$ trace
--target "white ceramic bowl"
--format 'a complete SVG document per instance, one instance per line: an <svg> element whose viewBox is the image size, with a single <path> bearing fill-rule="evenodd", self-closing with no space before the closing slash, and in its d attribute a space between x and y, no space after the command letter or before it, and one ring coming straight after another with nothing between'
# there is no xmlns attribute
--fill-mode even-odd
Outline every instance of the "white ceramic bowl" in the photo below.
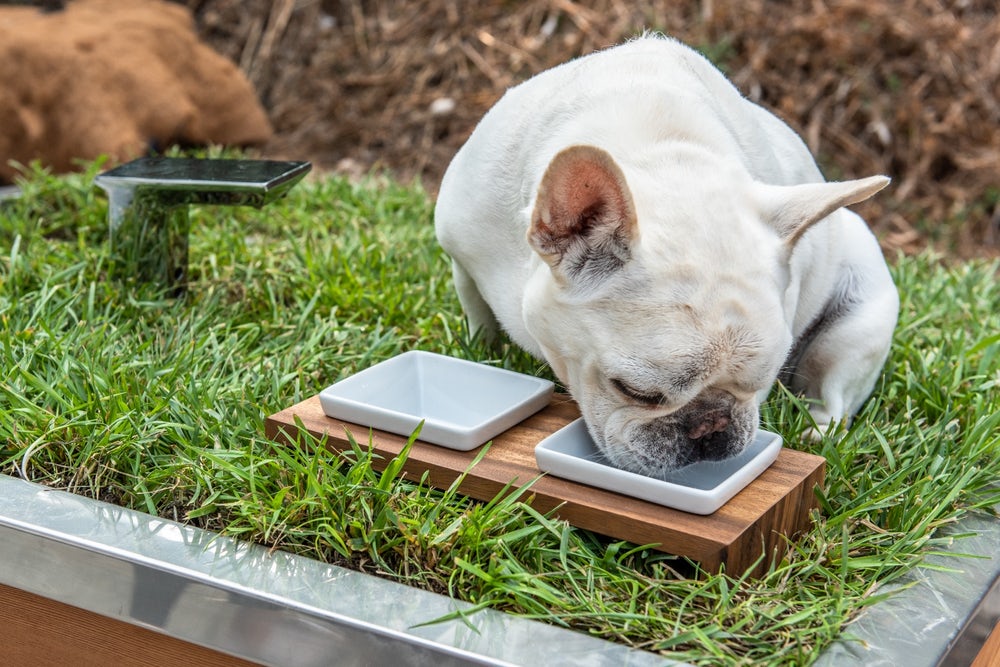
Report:
<svg viewBox="0 0 1000 667"><path fill-rule="evenodd" d="M327 387L319 396L324 413L331 417L409 437L423 419L424 423L419 440L459 450L469 450L483 444L543 408L550 402L554 387L551 381L474 362L422 351L410 351L389 359Z"/></svg>
<svg viewBox="0 0 1000 667"><path fill-rule="evenodd" d="M582 419L578 419L546 438L536 446L535 452L538 468L550 474L627 495L691 513L712 514L765 470L777 457L782 445L781 436L759 429L754 439L740 455L723 461L713 462L700 462L683 467L660 479L629 472L612 466L596 448Z"/></svg>

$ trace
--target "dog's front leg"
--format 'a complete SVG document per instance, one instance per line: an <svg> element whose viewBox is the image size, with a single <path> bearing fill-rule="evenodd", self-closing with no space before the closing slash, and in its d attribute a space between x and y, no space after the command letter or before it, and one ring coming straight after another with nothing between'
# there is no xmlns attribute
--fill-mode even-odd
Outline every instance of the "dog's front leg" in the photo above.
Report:
<svg viewBox="0 0 1000 667"><path fill-rule="evenodd" d="M789 377L790 388L813 402L810 412L816 426L812 435L816 437L826 433L831 425L843 420L848 423L872 392L889 352L898 312L898 295L886 271L884 279L856 280L850 291L830 306L818 322Z"/></svg>
<svg viewBox="0 0 1000 667"><path fill-rule="evenodd" d="M499 326L493 311L482 296L474 280L458 261L453 260L452 265L453 278L456 291L466 316L470 335L479 335L485 341L491 345L496 345L499 338Z"/></svg>

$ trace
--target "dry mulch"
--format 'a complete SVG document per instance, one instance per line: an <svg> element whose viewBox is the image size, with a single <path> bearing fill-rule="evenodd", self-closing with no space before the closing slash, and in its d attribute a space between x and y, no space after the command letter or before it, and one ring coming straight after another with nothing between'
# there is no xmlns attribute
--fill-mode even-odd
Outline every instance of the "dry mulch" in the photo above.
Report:
<svg viewBox="0 0 1000 667"><path fill-rule="evenodd" d="M388 169L400 180L420 179L433 194L449 160L482 115L509 86L561 61L620 42L647 29L664 31L711 54L747 96L776 111L804 136L831 179L886 173L894 178L893 188L860 208L889 248L913 251L930 244L958 256L1000 254L1000 20L995 0L895 0L889 3L866 0L749 0L742 2L653 0L649 2L544 0L466 2L458 0L179 0L194 11L199 30L211 45L238 63L256 87L277 131L266 154L312 160L318 167L360 174L374 168Z"/></svg>

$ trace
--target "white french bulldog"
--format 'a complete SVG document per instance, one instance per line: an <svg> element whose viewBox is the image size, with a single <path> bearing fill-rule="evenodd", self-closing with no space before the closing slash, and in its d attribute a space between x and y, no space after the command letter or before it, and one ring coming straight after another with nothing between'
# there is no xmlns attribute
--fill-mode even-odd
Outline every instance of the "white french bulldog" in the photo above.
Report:
<svg viewBox="0 0 1000 667"><path fill-rule="evenodd" d="M576 399L596 446L616 467L655 476L699 460L716 460L739 454L752 439L758 424L758 406L779 376L793 390L815 401L810 411L820 432L836 421L850 418L872 391L888 353L898 311L898 295L877 242L862 218L842 207L870 197L890 182L885 176L826 183L805 145L784 122L746 99L704 58L674 39L645 37L553 68L513 88L486 115L445 173L434 214L439 242L453 260L454 281L472 330L494 339L500 325L514 342L547 362Z"/></svg>

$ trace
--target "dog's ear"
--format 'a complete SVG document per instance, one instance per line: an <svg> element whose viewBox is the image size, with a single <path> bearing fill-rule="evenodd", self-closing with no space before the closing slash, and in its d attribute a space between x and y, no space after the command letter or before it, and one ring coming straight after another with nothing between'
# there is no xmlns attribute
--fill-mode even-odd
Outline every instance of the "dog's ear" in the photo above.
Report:
<svg viewBox="0 0 1000 667"><path fill-rule="evenodd" d="M826 182L784 186L756 184L758 201L765 221L773 227L789 248L793 246L807 229L839 208L860 202L867 199L885 187L891 180L885 176L873 176L867 178L838 182Z"/></svg>
<svg viewBox="0 0 1000 667"><path fill-rule="evenodd" d="M528 242L550 266L557 279L579 282L590 282L601 278L623 266L631 257L631 244L637 233L637 220L632 196L620 167L606 151L592 146L577 145L564 149L552 159L540 183L528 233Z"/></svg>

